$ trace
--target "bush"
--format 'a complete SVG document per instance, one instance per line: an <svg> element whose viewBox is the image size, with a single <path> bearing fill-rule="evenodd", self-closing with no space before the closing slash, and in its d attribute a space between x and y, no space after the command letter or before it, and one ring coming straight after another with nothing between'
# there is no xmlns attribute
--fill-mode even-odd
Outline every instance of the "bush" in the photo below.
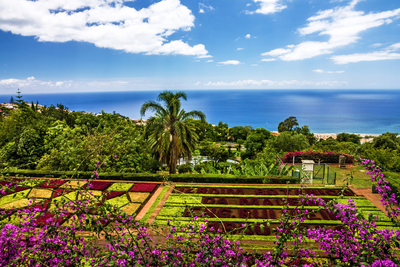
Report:
<svg viewBox="0 0 400 267"><path fill-rule="evenodd" d="M192 171L192 167L190 163L188 163L184 164L178 165L177 170L179 171L177 172L181 174L183 173L187 173Z"/></svg>

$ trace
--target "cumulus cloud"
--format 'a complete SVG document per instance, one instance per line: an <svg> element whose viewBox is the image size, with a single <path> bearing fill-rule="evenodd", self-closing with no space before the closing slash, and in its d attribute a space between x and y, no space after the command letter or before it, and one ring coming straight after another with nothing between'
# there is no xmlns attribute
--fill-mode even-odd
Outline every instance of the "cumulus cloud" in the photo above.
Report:
<svg viewBox="0 0 400 267"><path fill-rule="evenodd" d="M209 63L214 61L213 60L208 60L205 62Z"/></svg>
<svg viewBox="0 0 400 267"><path fill-rule="evenodd" d="M237 48L238 51L245 49L243 48Z"/></svg>
<svg viewBox="0 0 400 267"><path fill-rule="evenodd" d="M312 81L285 80L281 81L263 80L254 80L251 79L247 80L241 80L230 82L209 82L203 85L208 86L215 86L219 87L228 86L236 87L247 86L303 86L331 86L344 85L349 84L345 81L322 81L318 82Z"/></svg>
<svg viewBox="0 0 400 267"><path fill-rule="evenodd" d="M0 29L24 36L35 36L39 42L64 42L73 41L93 43L98 47L120 50L130 53L161 54L192 55L207 55L208 53L203 44L199 44L192 46L182 40L167 40L171 35L178 31L190 31L194 24L194 17L191 11L178 0L164 0L154 3L148 7L137 10L124 4L125 0L62 0L40 1L12 0L14 1L0 1Z"/></svg>
<svg viewBox="0 0 400 267"><path fill-rule="evenodd" d="M326 73L331 74L335 73L340 74L338 73L342 73L346 72L344 70L338 71L327 71L320 69L316 69L314 70L313 71L313 72L322 73Z"/></svg>
<svg viewBox="0 0 400 267"><path fill-rule="evenodd" d="M396 43L391 45L380 51L376 51L368 53L358 53L346 55L340 55L332 56L331 59L337 64L344 64L361 62L366 61L392 60L396 59L400 59L400 53L393 53L396 51L400 50L400 43Z"/></svg>
<svg viewBox="0 0 400 267"><path fill-rule="evenodd" d="M218 62L218 64L225 65L237 65L241 64L241 62L237 60L226 60L228 61Z"/></svg>
<svg viewBox="0 0 400 267"><path fill-rule="evenodd" d="M201 83L199 80L198 82L193 85L197 86L201 84Z"/></svg>
<svg viewBox="0 0 400 267"><path fill-rule="evenodd" d="M260 6L257 10L253 11L246 11L247 14L252 14L256 13L263 14L271 14L282 11L282 10L286 8L287 6L282 4L282 0L252 0L256 3L258 3L261 5Z"/></svg>
<svg viewBox="0 0 400 267"><path fill-rule="evenodd" d="M249 35L248 33L245 37L246 39L250 39L251 37L250 33Z"/></svg>
<svg viewBox="0 0 400 267"><path fill-rule="evenodd" d="M396 19L400 14L400 8L392 10L376 13L370 13L366 14L362 11L356 11L355 6L361 0L352 0L349 5L342 7L320 11L315 15L307 19L308 23L305 27L298 29L298 33L303 36L312 34L325 35L329 36L328 40L323 42L315 41L305 41L296 45L291 45L286 48L281 48L275 49L269 52L263 53L263 55L275 56L282 60L289 61L306 59L325 54L331 54L337 48L347 46L357 42L361 37L359 36L362 32L372 28L391 23L392 19Z"/></svg>

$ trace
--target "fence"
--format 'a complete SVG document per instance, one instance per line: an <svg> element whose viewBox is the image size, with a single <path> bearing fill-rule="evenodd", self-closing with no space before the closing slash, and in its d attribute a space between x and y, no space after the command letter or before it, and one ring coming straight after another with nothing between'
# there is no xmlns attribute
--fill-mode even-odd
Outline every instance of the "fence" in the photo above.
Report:
<svg viewBox="0 0 400 267"><path fill-rule="evenodd" d="M292 176L300 178L305 177L307 177L311 184L318 184L335 185L336 183L336 172L332 169L326 164L325 163L319 164L315 163L312 172L308 172L301 170L293 170L292 172Z"/></svg>

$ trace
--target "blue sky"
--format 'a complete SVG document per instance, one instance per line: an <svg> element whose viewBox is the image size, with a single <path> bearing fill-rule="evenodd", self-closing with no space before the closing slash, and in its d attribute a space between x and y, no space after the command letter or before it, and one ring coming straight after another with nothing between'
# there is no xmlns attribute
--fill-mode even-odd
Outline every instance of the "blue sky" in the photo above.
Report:
<svg viewBox="0 0 400 267"><path fill-rule="evenodd" d="M14 94L18 87L25 93L43 93L101 91L163 90L256 89L400 89L400 1L394 0L174 0L0 0L0 94Z"/></svg>

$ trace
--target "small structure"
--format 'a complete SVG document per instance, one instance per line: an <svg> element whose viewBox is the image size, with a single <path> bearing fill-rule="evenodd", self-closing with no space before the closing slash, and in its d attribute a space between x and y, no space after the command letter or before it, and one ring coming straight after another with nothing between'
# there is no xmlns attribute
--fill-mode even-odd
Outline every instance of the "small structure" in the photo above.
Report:
<svg viewBox="0 0 400 267"><path fill-rule="evenodd" d="M344 155L340 155L339 158L339 168L346 167L345 163L346 161L346 157Z"/></svg>
<svg viewBox="0 0 400 267"><path fill-rule="evenodd" d="M315 162L312 160L302 160L302 168L304 176L304 179L306 179L312 184L313 177L314 167Z"/></svg>

